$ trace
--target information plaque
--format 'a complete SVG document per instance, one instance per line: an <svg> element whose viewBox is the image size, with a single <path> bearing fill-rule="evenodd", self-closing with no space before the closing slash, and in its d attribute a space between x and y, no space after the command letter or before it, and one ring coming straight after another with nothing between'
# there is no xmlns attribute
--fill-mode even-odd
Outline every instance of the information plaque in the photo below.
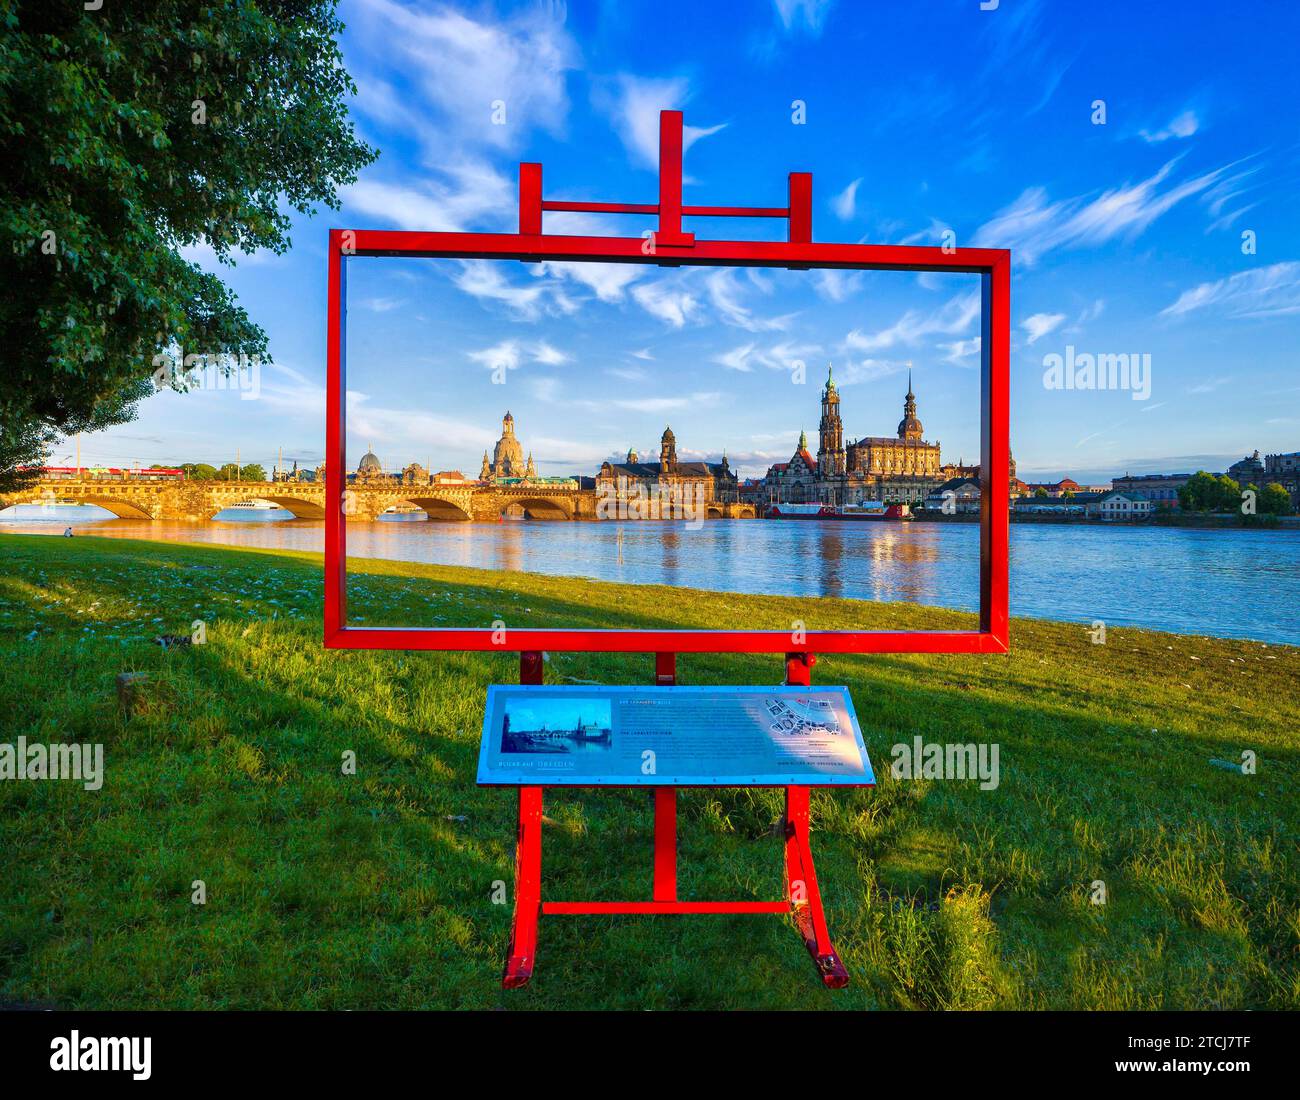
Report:
<svg viewBox="0 0 1300 1100"><path fill-rule="evenodd" d="M847 687L593 687L490 685L477 775L479 785L838 786L873 786L874 776Z"/></svg>

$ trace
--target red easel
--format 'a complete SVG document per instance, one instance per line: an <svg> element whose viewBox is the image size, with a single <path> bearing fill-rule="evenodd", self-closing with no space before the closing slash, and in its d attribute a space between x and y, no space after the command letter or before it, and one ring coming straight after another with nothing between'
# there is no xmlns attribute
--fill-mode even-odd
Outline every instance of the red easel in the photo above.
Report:
<svg viewBox="0 0 1300 1100"><path fill-rule="evenodd" d="M653 900L634 902L563 902L541 900L541 858L543 786L520 787L513 930L503 977L504 988L518 988L529 982L535 963L539 915L608 914L792 913L825 986L838 989L848 984L848 974L835 951L827 928L810 847L809 788L803 785L786 787L785 837L786 897L778 901L680 901L677 896L676 786L663 786L655 788L655 844ZM786 654L787 685L809 686L813 654ZM543 663L540 651L521 652L520 683L541 685ZM657 653L656 658L656 683L667 686L676 683L675 653Z"/></svg>

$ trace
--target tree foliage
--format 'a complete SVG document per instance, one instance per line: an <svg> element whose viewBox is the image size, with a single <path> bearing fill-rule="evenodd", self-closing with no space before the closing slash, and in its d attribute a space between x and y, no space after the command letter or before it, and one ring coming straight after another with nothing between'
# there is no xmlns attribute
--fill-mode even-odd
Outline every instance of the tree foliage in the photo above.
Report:
<svg viewBox="0 0 1300 1100"><path fill-rule="evenodd" d="M39 457L55 435L129 419L154 370L154 356L179 345L186 354L266 356L266 337L220 280L183 257L181 249L206 243L223 262L239 251L288 249L291 212L338 205L337 194L375 154L351 131L345 100L355 89L340 60L336 0L112 0L97 10L46 0L0 0L0 225L9 244L0 316L7 384L0 391L0 471Z"/></svg>
<svg viewBox="0 0 1300 1100"><path fill-rule="evenodd" d="M1187 512L1239 512L1242 502L1241 489L1238 483L1226 475L1215 475L1202 470L1193 475L1178 491L1180 507Z"/></svg>

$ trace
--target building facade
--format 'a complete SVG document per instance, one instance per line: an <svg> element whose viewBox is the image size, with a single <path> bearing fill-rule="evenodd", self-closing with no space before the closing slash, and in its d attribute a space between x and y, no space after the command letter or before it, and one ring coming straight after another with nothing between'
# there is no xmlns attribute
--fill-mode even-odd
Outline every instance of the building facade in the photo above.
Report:
<svg viewBox="0 0 1300 1100"><path fill-rule="evenodd" d="M925 440L910 371L901 420L894 435L846 439L841 410L841 399L830 368L821 396L821 413L818 428L818 449L815 459L809 451L806 434L801 432L799 443L789 461L772 465L760 485L764 502L854 504L867 501L922 503L941 485L956 478L979 478L979 466L943 466L939 443ZM1015 464L1012 458L1009 473L1014 482Z"/></svg>
<svg viewBox="0 0 1300 1100"><path fill-rule="evenodd" d="M506 479L532 479L537 477L536 467L531 452L524 458L522 446L515 434L515 425L513 415L507 410L502 422L502 434L495 445L491 461L486 450L483 455L479 476L481 482L496 483Z"/></svg>
<svg viewBox="0 0 1300 1100"><path fill-rule="evenodd" d="M630 449L623 462L603 462L595 481L598 498L606 508L622 513L642 515L642 503L648 501L657 503L644 518L668 518L662 506L672 509L683 503L691 507L712 502L733 502L739 499L737 475L730 469L725 453L718 463L679 460L677 453L675 436L670 427L666 427L661 439L659 462L641 462L635 450Z"/></svg>

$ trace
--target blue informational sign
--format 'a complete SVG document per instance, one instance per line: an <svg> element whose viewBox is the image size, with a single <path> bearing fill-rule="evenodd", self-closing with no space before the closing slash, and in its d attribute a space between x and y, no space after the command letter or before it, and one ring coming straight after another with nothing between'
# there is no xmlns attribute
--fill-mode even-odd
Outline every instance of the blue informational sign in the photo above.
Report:
<svg viewBox="0 0 1300 1100"><path fill-rule="evenodd" d="M488 694L478 773L480 785L874 786L874 776L848 690L843 687L591 687L491 685Z"/></svg>

